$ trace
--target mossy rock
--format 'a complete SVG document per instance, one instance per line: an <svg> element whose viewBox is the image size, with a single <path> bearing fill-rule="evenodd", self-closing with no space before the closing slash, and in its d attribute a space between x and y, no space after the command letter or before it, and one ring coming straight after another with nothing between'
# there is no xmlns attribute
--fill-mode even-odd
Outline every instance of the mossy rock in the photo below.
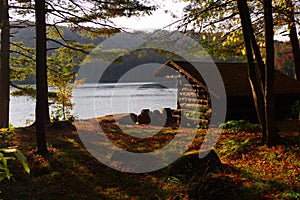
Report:
<svg viewBox="0 0 300 200"><path fill-rule="evenodd" d="M188 180L195 176L201 176L209 172L210 172L217 167L221 166L222 164L216 152L213 150L201 152L199 158L199 153L198 149L193 151L189 151L184 154L172 164L169 167L169 171L168 175Z"/></svg>

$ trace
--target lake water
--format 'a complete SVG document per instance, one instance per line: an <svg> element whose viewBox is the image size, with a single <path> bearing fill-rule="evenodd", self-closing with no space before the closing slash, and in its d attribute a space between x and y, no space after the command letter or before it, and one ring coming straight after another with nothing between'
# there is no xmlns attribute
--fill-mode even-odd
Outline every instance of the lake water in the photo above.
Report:
<svg viewBox="0 0 300 200"><path fill-rule="evenodd" d="M77 119L85 119L98 117L110 114L126 113L130 112L139 113L142 109L147 108L151 110L158 110L165 107L176 108L177 89L169 87L169 85L162 84L163 88L159 83L159 85L151 83L121 83L117 84L84 84L74 90L72 100L74 104L73 114L79 118ZM10 123L15 127L29 125L34 120L35 106L35 100L30 97L21 96L17 97L11 97L10 112Z"/></svg>

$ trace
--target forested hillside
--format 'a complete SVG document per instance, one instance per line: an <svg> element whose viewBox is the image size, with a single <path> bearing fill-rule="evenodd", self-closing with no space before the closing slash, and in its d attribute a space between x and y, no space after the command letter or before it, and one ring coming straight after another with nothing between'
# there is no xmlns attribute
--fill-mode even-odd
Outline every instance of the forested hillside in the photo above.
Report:
<svg viewBox="0 0 300 200"><path fill-rule="evenodd" d="M150 51L145 51L142 58L133 54L125 56L126 62L122 63L122 62L115 63L105 72L105 76L100 80L103 82L115 82L119 79L121 75L128 71L132 68L145 63L154 62L161 64L172 58ZM293 68L292 51L289 42L276 41L275 44L276 53L275 60L275 65L278 70L290 76L293 76ZM218 49L217 45L211 48L210 40L212 40L213 36L203 37L199 35L192 38L199 40L200 44L205 48L215 61L220 62L245 62L246 60L245 55L231 56L232 52L225 51L225 57L222 49ZM83 36L78 32L68 27L61 26L59 29L63 33L65 40L78 42L81 44L92 44L96 46L106 39L106 37L101 36L94 38ZM22 41L25 47L34 48L35 46L35 29L33 25L26 28L18 29L11 29L12 36L11 41L16 42ZM139 77L129 77L126 81L153 81L151 74L153 73L153 69L148 69L144 68ZM30 76L24 81L16 82L22 84L35 84L34 76ZM48 47L52 49L60 47L62 46L49 40ZM90 66L85 70L100 71L94 66ZM92 82L98 82L99 78L95 72L95 77L92 77ZM78 66L73 69L77 71L79 66ZM49 56L53 51L48 51ZM57 40L62 42L62 40Z"/></svg>
<svg viewBox="0 0 300 200"><path fill-rule="evenodd" d="M17 29L15 28L11 29L11 35L12 33L11 41L16 42L22 41L26 47L35 47L35 28L33 23L32 25L25 28ZM105 39L105 37L101 36L93 39L87 36L83 36L79 34L79 32L71 30L72 29L65 26L60 26L61 32L63 32L65 40L77 41L78 42L84 44L92 43L95 45L97 45ZM52 47L56 45L52 43L54 42L49 42L48 47Z"/></svg>

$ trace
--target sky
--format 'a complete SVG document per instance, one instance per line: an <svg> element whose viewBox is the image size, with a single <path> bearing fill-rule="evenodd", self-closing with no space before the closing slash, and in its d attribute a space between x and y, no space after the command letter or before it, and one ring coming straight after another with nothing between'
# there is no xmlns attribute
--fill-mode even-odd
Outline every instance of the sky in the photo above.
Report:
<svg viewBox="0 0 300 200"><path fill-rule="evenodd" d="M167 26L169 25L176 21L177 21L182 18L183 14L183 8L188 5L188 2L184 2L183 0L149 0L152 4L153 5L160 5L158 9L149 16L139 17L132 17L128 18L124 17L111 20L116 24L116 25L127 28L127 30L144 30L144 31L156 29L161 29L163 28L167 30L172 30L176 29L176 24L172 26ZM274 39L276 40L285 41L289 40L289 38L285 36L285 37L277 35L275 35ZM176 18L172 17L171 13L166 13L165 10L170 10L178 17Z"/></svg>
<svg viewBox="0 0 300 200"><path fill-rule="evenodd" d="M125 29L129 31L137 30L150 31L154 29L161 29L172 30L176 30L176 26L178 23L172 26L167 26L174 22L180 20L184 14L183 11L184 7L190 3L183 0L146 0L150 2L150 5L154 5L158 6L157 10L152 12L152 15L148 16L148 15L141 17L132 17L128 18L124 17L119 18L111 19L116 25ZM275 35L275 39L277 40L286 41L290 38L277 35ZM28 20L34 20L34 15L29 16ZM167 12L166 14L165 10L171 11L173 13ZM177 16L176 18L172 17L172 14ZM139 1L145 1L141 0Z"/></svg>
<svg viewBox="0 0 300 200"><path fill-rule="evenodd" d="M154 11L152 15L148 16L140 17L135 17L127 18L125 17L112 20L118 25L121 26L126 27L130 30L139 30L156 29L160 29L165 27L178 20L182 17L183 13L183 8L189 4L181 0L150 0L150 2L154 5L155 5L159 4L159 8L155 11ZM165 13L165 10L170 10L179 18L175 18L171 16L171 13ZM175 26L171 27L167 27L170 29L174 28Z"/></svg>

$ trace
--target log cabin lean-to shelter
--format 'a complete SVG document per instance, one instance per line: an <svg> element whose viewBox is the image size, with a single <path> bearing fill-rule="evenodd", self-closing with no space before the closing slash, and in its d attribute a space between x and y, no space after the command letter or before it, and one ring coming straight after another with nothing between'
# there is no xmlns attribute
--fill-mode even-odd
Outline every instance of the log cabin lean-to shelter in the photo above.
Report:
<svg viewBox="0 0 300 200"><path fill-rule="evenodd" d="M202 76L198 73L200 68L208 64L203 62L192 63L192 64L186 61L175 61L171 60L167 62L154 73L154 76L167 78L178 79L178 103L177 105L178 109L184 109L191 113L198 112L198 116L200 116L200 121L204 123L210 119L211 112L210 103L210 96L206 85ZM258 121L248 77L247 63L216 62L215 64L217 67L223 80L226 92L227 102L227 107L226 120L238 120L242 119L254 122ZM278 71L275 71L275 92L276 116L277 120L284 120L291 114L291 105L300 99L300 82ZM194 88L191 92L191 86L187 87L184 83L183 79L188 80L190 85ZM192 92L197 94L197 99L193 98L189 98ZM197 111L194 109L198 108Z"/></svg>

